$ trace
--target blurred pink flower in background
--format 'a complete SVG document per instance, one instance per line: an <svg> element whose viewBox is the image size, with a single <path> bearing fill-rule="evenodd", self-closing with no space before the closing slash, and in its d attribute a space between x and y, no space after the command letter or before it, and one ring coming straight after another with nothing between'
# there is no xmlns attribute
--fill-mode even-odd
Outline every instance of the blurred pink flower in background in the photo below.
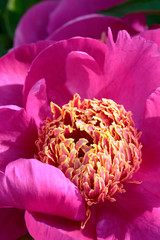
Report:
<svg viewBox="0 0 160 240"><path fill-rule="evenodd" d="M0 220L1 226L0 239L7 240L16 239L28 232L36 240L49 239L105 239L109 240L113 239L124 240L130 239L135 240L158 240L160 236L160 163L159 159L160 149L160 109L159 105L160 91L160 59L159 42L160 30L154 30L154 35L149 32L143 33L139 36L131 38L127 32L121 30L115 43L110 30L106 44L94 39L77 37L55 43L48 41L43 41L14 49L0 59L0 105L0 142L1 146L0 161L0 214ZM117 193L115 202L106 201L91 206L91 216L84 229L81 229L81 221L85 221L86 205L78 188L56 167L39 161L34 158L37 151L35 143L40 126L47 117L51 117L50 102L53 102L61 107L72 99L75 93L79 94L82 99L104 98L113 100L118 104L122 104L126 110L132 112L136 128L142 132L141 141L143 146L142 153L142 162L139 171L134 175L132 180L141 181L141 184L124 183L126 193Z"/></svg>
<svg viewBox="0 0 160 240"><path fill-rule="evenodd" d="M145 15L143 14L136 13L125 16L121 19L114 17L97 14L98 11L108 8L125 1L123 0L115 0L111 1L103 0L87 0L89 1L81 0L63 0L61 1L44 1L38 4L37 4L27 11L21 19L17 27L15 34L14 43L14 47L15 47L29 43L35 42L39 40L48 39L56 41L69 38L76 36L91 37L97 39L101 39L101 35L105 32L107 34L108 27L111 27L113 34L115 40L116 40L118 31L124 29L128 31L131 35L134 35L141 31L143 31L147 28L146 23Z"/></svg>

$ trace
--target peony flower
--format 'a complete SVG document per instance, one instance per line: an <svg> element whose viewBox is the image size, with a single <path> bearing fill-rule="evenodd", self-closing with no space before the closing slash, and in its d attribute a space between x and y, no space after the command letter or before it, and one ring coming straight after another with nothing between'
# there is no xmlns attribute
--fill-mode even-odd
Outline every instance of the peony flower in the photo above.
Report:
<svg viewBox="0 0 160 240"><path fill-rule="evenodd" d="M121 19L114 17L97 14L98 11L111 7L125 1L123 0L116 0L112 1L100 0L88 0L87 2L83 0L64 0L62 1L42 1L41 3L37 4L27 11L21 19L18 25L15 33L14 42L14 47L38 41L38 40L49 39L54 41L58 41L76 36L91 37L97 39L101 39L105 33L106 36L108 27L112 27L113 36L116 41L118 30L127 30L132 36L146 29L146 22L145 15L137 13L131 14L125 16Z"/></svg>
<svg viewBox="0 0 160 240"><path fill-rule="evenodd" d="M0 220L1 226L0 239L7 240L16 239L28 232L36 240L49 239L96 239L100 240L123 239L158 240L160 236L160 170L159 155L160 147L159 130L160 124L159 120L160 110L159 106L160 86L160 58L159 47L157 43L159 30L154 30L155 34L151 41L146 40L149 36L139 36L131 38L127 32L121 30L115 43L110 30L106 44L94 39L77 37L55 43L42 41L37 43L16 48L0 59L1 99L0 116L0 142L1 146L0 171Z"/></svg>

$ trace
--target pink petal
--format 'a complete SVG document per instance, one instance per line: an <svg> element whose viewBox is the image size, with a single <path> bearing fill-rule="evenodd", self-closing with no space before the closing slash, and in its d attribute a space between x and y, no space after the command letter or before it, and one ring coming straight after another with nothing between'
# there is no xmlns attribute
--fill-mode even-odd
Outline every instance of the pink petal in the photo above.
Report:
<svg viewBox="0 0 160 240"><path fill-rule="evenodd" d="M76 0L78 1L70 0L62 0L55 12L53 12L50 16L50 20L48 26L48 30L49 34L51 34L58 28L64 24L68 21L77 17L88 14L97 12L103 9L106 9L120 3L126 1L124 0L114 0L110 1L102 0L101 1L97 0L86 0Z"/></svg>
<svg viewBox="0 0 160 240"><path fill-rule="evenodd" d="M1 167L14 160L21 157L25 157L28 158L33 156L35 149L35 145L34 143L37 137L37 131L34 123L26 114L25 110L19 107L15 106L2 106L4 107L0 107L0 165Z"/></svg>
<svg viewBox="0 0 160 240"><path fill-rule="evenodd" d="M46 82L47 92L49 99L53 101L58 104L60 103L62 104L66 103L70 100L72 96L65 85L66 79L65 65L68 54L73 51L80 51L85 52L93 58L94 58L102 72L103 68L106 46L102 43L93 39L90 39L77 37L75 38L58 42L47 48L37 57L33 63L27 76L24 88L24 102L26 102L27 95L34 84L40 79L44 78Z"/></svg>
<svg viewBox="0 0 160 240"><path fill-rule="evenodd" d="M160 133L159 135L160 129L160 88L157 88L148 98L146 102L144 119L142 131L143 135L142 134L144 144L146 144L150 146L155 146L160 147Z"/></svg>
<svg viewBox="0 0 160 240"><path fill-rule="evenodd" d="M22 93L23 85L19 84L12 84L8 85L0 86L0 106L5 105L9 105L11 104L16 105L21 107L23 106L22 97Z"/></svg>
<svg viewBox="0 0 160 240"><path fill-rule="evenodd" d="M34 239L38 239L41 240L43 239L52 240L54 235L55 240L56 239L69 239L76 240L80 239L87 240L96 240L95 223L96 222L92 220L96 218L95 214L92 213L91 218L88 222L84 230L83 231L80 227L80 222L73 221L63 218L53 216L44 214L32 213L28 213L30 212L26 211L25 217L27 228L29 232Z"/></svg>
<svg viewBox="0 0 160 240"><path fill-rule="evenodd" d="M49 16L51 12L54 12L59 3L58 1L46 1L38 4L37 4L31 8L24 14L19 23L15 32L14 43L14 47L17 47L25 44L34 42L45 39L48 35L47 30L47 25L49 20Z"/></svg>
<svg viewBox="0 0 160 240"><path fill-rule="evenodd" d="M84 219L85 215L85 206L82 200L81 195L76 186L68 179L64 175L59 169L34 159L19 159L7 165L4 175L1 171L0 175L1 181L0 196L0 207L8 206L17 208L24 209L35 212L39 212L53 215L62 216L71 219L80 220Z"/></svg>
<svg viewBox="0 0 160 240"><path fill-rule="evenodd" d="M15 49L14 49L7 54L0 58L0 77L1 81L0 82L0 86L3 86L15 84L24 84L25 78L28 70L32 62L37 55L45 48L51 44L52 43L48 41L44 41L42 42L38 42L38 43L25 46ZM17 98L19 98L18 94L17 93Z"/></svg>
<svg viewBox="0 0 160 240"><path fill-rule="evenodd" d="M151 168L154 168L155 173L159 167L160 146L160 138L159 134L160 128L160 109L159 105L160 93L160 88L157 88L148 98L146 102L144 119L142 127L142 142L144 147L143 148L143 164L148 171L149 172L151 172Z"/></svg>
<svg viewBox="0 0 160 240"><path fill-rule="evenodd" d="M141 33L140 32L140 36L141 36L147 40L153 41L153 42L157 43L157 44L159 47L160 49L160 29L155 29L151 30L145 31Z"/></svg>
<svg viewBox="0 0 160 240"><path fill-rule="evenodd" d="M147 98L150 94L156 88L160 85L160 57L159 50L157 47L157 45L147 41L140 37L134 37L131 39L129 35L124 31L120 31L116 43L114 43L111 35L109 33L108 43L107 41L108 48L105 65L106 87L96 96L99 98L103 97L110 98L120 104L123 104L126 109L132 111L134 120L138 128L140 128L142 123L144 110L145 106L145 102Z"/></svg>
<svg viewBox="0 0 160 240"><path fill-rule="evenodd" d="M137 33L137 31L136 31L126 23L120 19L114 17L101 15L99 14L88 14L90 15L85 15L74 19L69 21L50 35L48 39L57 41L59 40L66 39L71 37L78 36L89 37L97 39L101 39L102 35L102 33L106 33L107 36L107 30L109 26L112 30L114 38L115 39L117 38L117 34L119 30L125 29L126 30L132 35ZM93 29L92 25L93 26L95 27Z"/></svg>
<svg viewBox="0 0 160 240"><path fill-rule="evenodd" d="M153 208L153 209L146 212L141 216L140 216L135 220L133 225L130 226L130 235L131 235L133 240L147 240L159 240L160 238L160 207L158 208Z"/></svg>
<svg viewBox="0 0 160 240"><path fill-rule="evenodd" d="M89 56L87 53L78 51L73 51L68 54L66 61L66 85L72 94L73 96L76 91L80 95L82 99L87 98L92 98L96 95L97 91L103 88L103 79L102 72L98 64L93 57Z"/></svg>
<svg viewBox="0 0 160 240"><path fill-rule="evenodd" d="M27 230L25 225L24 216L24 211L12 208L0 208L0 239L5 240L16 240L23 235L27 233Z"/></svg>
<svg viewBox="0 0 160 240"><path fill-rule="evenodd" d="M116 239L151 240L153 239L158 240L160 237L160 200L159 202L160 196L159 186L160 182L160 166L155 173L155 171L147 171L143 168L137 176L138 180L142 181L141 185L131 184L126 185L126 193L117 195L117 201L113 203L107 203L102 204L97 207L97 233L98 239L108 239L106 240Z"/></svg>
<svg viewBox="0 0 160 240"><path fill-rule="evenodd" d="M43 79L36 82L36 83L32 88L28 95L26 106L26 111L28 115L32 117L35 121L37 128L41 127L40 126L47 117L51 117L52 115L51 110L46 93L46 87L45 80Z"/></svg>

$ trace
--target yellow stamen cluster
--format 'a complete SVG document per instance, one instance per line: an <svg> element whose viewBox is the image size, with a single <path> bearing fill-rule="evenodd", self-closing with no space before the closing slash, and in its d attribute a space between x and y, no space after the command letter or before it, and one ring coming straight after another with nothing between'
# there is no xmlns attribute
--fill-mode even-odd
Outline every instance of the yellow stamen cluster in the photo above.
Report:
<svg viewBox="0 0 160 240"><path fill-rule="evenodd" d="M139 140L140 136L135 127L131 116L131 112L127 112L122 105L117 105L114 101L105 99L100 100L94 99L95 100L86 99L81 102L78 94L75 94L72 100L61 108L55 104L51 102L51 108L53 115L53 119L46 119L39 133L38 139L36 142L38 149L38 153L36 158L45 163L50 164L60 169L79 189L87 205L90 206L99 202L103 202L106 200L115 201L114 197L115 193L121 193L125 192L123 182L131 182L134 173L139 169L141 161L141 150L142 146Z"/></svg>

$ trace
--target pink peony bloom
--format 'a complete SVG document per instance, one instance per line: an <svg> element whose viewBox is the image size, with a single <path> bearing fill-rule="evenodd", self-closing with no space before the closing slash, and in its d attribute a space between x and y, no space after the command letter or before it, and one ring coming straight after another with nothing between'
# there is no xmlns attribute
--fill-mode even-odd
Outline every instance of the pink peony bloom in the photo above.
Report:
<svg viewBox="0 0 160 240"><path fill-rule="evenodd" d="M115 43L110 30L106 44L94 39L77 37L55 43L44 41L14 49L0 59L0 122L0 209L0 239L7 240L16 239L28 232L36 240L69 239L128 240L160 240L160 165L159 161L160 149L160 138L159 134L160 122L160 71L159 30L152 30L148 34L131 38L127 32L121 30ZM106 137L101 136L105 154L101 157L106 164L106 168L102 168L97 162L97 167L102 175L92 180L93 175L87 175L82 171L77 179L70 178L77 165L79 166L82 155L82 149L86 154L86 162L88 149L94 147L98 149L98 143L93 144L88 135L84 135L84 131L91 131L99 126L103 129L94 133L95 139L99 139L102 130L107 126L114 130L110 137L111 145L107 145ZM69 135L72 124L69 122L77 118L76 127L83 135L76 140L77 133L71 135L74 141L70 150L76 154L75 148L79 154L75 161L75 166L70 167L70 171L62 164L58 165L56 161L57 156L62 161L68 153L67 144L72 140L70 135L64 140L63 135L59 135L63 129L64 125L61 121L62 108L67 108L67 103L72 99L76 92L81 96L81 100L96 98L98 103L91 103L96 110L96 114L91 120L93 124L84 125L82 119L89 118L93 111L89 104L84 102L87 107L80 122L78 115L81 108L78 98L71 106L77 106L76 112L67 110L64 115L64 121ZM91 191L92 198L86 197L88 178L96 193ZM111 151L115 143L117 147L119 159L112 161L116 150ZM119 104L123 105L126 110L132 112L136 130L131 119L130 113L126 113ZM101 107L102 99L108 106L108 113ZM103 182L104 174L108 170L110 180ZM56 143L51 138L52 132L59 137ZM84 176L84 189L77 180ZM128 159L134 155L134 161L123 161L122 155ZM107 184L112 187L104 194L100 189L107 190ZM113 146L110 150L106 153L105 146ZM49 151L48 145L55 150L55 154ZM122 169L122 165L124 169L119 177L118 169ZM96 119L102 123L98 125L93 123ZM49 122L51 117L55 120L54 124ZM143 132L139 143L139 132ZM141 142L143 146L141 163ZM85 216L89 213L88 222ZM114 165L111 172L110 164ZM97 157L102 155L97 151ZM103 99L111 99L109 102ZM88 140L91 144L87 145ZM86 166L83 164L81 169Z"/></svg>
<svg viewBox="0 0 160 240"><path fill-rule="evenodd" d="M113 36L116 41L118 30L126 30L132 35L134 35L141 31L144 31L146 28L146 22L145 15L137 13L124 16L125 17L121 19L109 16L104 16L96 13L99 11L108 8L125 1L126 0L111 0L113 1L105 0L86 0L63 0L61 1L44 1L38 4L37 4L27 11L21 19L18 25L15 33L14 42L14 47L34 42L45 39L50 39L54 41L58 41L76 36L91 37L97 39L101 39L102 33L108 34L107 33L108 26L112 28Z"/></svg>

